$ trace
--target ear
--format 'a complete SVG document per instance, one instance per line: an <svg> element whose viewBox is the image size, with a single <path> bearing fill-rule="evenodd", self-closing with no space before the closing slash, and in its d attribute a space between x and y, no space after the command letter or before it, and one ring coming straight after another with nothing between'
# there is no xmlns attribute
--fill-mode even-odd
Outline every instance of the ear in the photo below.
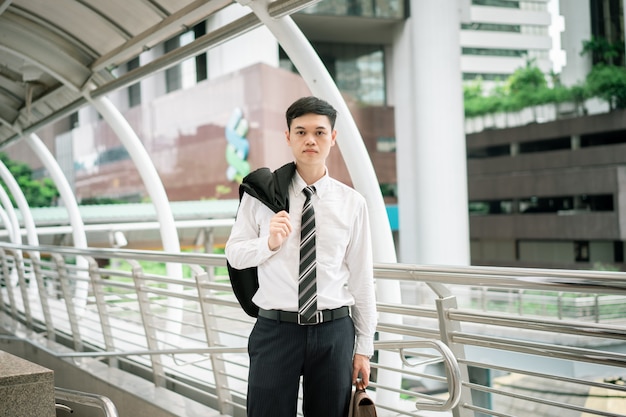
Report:
<svg viewBox="0 0 626 417"><path fill-rule="evenodd" d="M331 146L334 146L336 142L336 140L337 130L333 130L331 134Z"/></svg>
<svg viewBox="0 0 626 417"><path fill-rule="evenodd" d="M290 134L289 130L286 130L285 133L285 138L288 145L289 147L290 145Z"/></svg>

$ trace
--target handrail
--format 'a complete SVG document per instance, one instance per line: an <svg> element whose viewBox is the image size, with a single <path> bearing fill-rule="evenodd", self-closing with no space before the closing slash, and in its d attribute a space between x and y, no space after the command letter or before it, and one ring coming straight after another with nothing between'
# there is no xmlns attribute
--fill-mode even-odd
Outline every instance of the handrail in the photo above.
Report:
<svg viewBox="0 0 626 417"><path fill-rule="evenodd" d="M119 417L115 404L107 397L101 395L73 390L57 387L55 387L55 401L65 401L90 407L98 408L103 411L106 417ZM72 413L73 411L68 405L56 403L56 408Z"/></svg>
<svg viewBox="0 0 626 417"><path fill-rule="evenodd" d="M456 406L460 400L461 392L461 373L458 362L449 347L440 341L436 340L395 341L379 341L375 342L375 349L379 349L398 350L403 364L409 367L415 367L422 363L411 364L407 359L405 355L405 349L412 348L431 348L436 350L442 355L441 360L427 361L430 363L441 361L445 364L447 379L448 398L444 401L437 399L431 402L417 401L415 406L419 410L425 410L441 412L450 410Z"/></svg>
<svg viewBox="0 0 626 417"><path fill-rule="evenodd" d="M415 367L422 363L412 364L406 357L406 349L417 348L431 348L441 353L441 358L437 358L429 363L443 362L445 364L447 379L446 379L449 396L445 401L434 397L429 402L421 401L416 402L416 409L442 412L450 410L459 403L461 392L461 379L459 365L451 350L439 340L393 341L376 341L374 345L375 349L398 350L403 364L409 367ZM194 353L199 354L246 353L247 347L212 347L199 349L173 349L108 352L104 351L92 352L52 353L59 358L100 358L116 356L120 357L150 355L161 355L166 354L171 356Z"/></svg>
<svg viewBox="0 0 626 417"><path fill-rule="evenodd" d="M471 285L512 289L526 289L530 287L552 291L567 291L572 292L579 291L626 295L626 273L613 271L560 270L552 269L501 267L467 266L444 266L378 263L374 267L376 277L384 279L402 279L417 280L427 282L435 280L439 284L464 285Z"/></svg>
<svg viewBox="0 0 626 417"><path fill-rule="evenodd" d="M575 374L576 364L590 364L608 374L626 367L626 274L621 272L394 264L374 264L375 280L396 280L403 289L403 304L378 303L379 318L376 356L372 363L372 381L377 409L398 415L415 416L415 410L451 411L454 417L471 417L476 410L493 415L520 415L519 411L505 409L520 400L568 410L568 402L544 399L542 389L525 391L501 376L507 374L553 385L564 384L563 393L574 392L570 385L585 390L606 390L606 396L626 397L626 386ZM0 314L46 338L61 341L75 350L54 353L59 358L100 358L113 368L138 369L138 375L182 395L191 390L201 397L201 402L227 416L244 413L248 362L246 341L254 321L241 311L225 274L225 256L216 255L111 249L18 245L0 242L0 289ZM166 272L146 268L170 262L182 264L186 271L184 278L170 277ZM73 306L73 289L85 282L89 287L89 299ZM578 407L589 414L607 417L617 414L590 404ZM89 260L88 270L73 261L80 255ZM566 363L566 369L552 370L556 363ZM483 373L479 383L471 372ZM105 268L102 261L112 262L113 267ZM434 394L447 391L447 399Z"/></svg>

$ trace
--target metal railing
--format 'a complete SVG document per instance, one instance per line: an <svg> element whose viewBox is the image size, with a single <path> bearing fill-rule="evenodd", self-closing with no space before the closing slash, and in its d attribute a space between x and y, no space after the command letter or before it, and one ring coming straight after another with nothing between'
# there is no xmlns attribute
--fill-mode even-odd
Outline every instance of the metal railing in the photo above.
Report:
<svg viewBox="0 0 626 417"><path fill-rule="evenodd" d="M71 407L80 406L84 406L96 409L100 411L104 414L104 417L118 417L117 409L112 401L107 397L101 395L57 387L55 387L55 396L57 415L69 415L74 413L75 409Z"/></svg>
<svg viewBox="0 0 626 417"><path fill-rule="evenodd" d="M377 286L399 296L399 302L378 302L379 320L371 392L380 415L431 416L432 410L454 416L527 416L530 409L537 416L621 416L626 408L626 347L626 273L505 268L459 267L430 267L401 264L379 264L374 267ZM244 415L248 360L246 347L253 320L242 312L230 288L223 255L57 247L34 247L1 243L0 248L0 313L74 350L58 357L96 358L150 380L157 386L172 390L207 405L227 415ZM183 277L171 277L166 275L165 263L182 264Z"/></svg>

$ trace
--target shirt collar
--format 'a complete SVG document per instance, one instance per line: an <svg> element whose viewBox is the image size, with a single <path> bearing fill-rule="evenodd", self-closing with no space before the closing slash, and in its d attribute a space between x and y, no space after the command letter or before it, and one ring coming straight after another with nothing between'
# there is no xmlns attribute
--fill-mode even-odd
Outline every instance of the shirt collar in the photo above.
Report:
<svg viewBox="0 0 626 417"><path fill-rule="evenodd" d="M327 186L329 176L328 173L328 169L327 167L324 176L317 181L311 185L315 187L316 191L316 195L320 198L322 198ZM297 171L296 171L291 184L294 190L295 195L298 196L302 193L302 191L307 185Z"/></svg>

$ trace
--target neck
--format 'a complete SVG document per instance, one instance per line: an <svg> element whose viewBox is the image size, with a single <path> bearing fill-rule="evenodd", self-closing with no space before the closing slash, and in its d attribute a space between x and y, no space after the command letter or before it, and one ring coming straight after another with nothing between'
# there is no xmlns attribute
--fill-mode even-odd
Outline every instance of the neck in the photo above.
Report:
<svg viewBox="0 0 626 417"><path fill-rule="evenodd" d="M297 163L296 168L300 177L304 180L307 185L311 185L323 177L326 173L326 169L325 165L319 166L303 166Z"/></svg>

